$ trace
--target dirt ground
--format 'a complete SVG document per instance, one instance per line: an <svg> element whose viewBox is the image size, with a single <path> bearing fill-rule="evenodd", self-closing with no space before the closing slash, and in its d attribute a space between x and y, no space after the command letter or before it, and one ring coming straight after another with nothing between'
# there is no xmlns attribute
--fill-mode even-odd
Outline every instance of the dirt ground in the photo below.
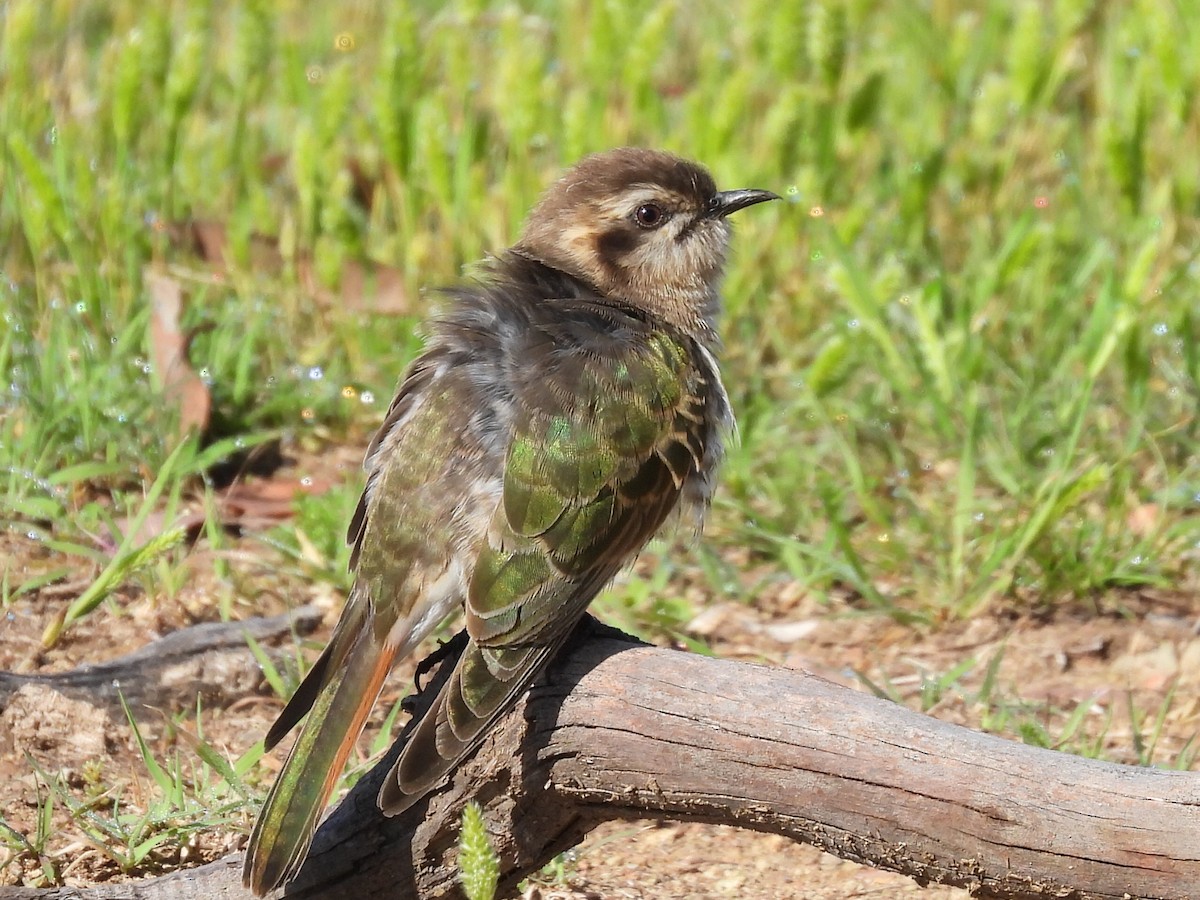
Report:
<svg viewBox="0 0 1200 900"><path fill-rule="evenodd" d="M708 604L700 589L684 588L697 613L688 630L722 656L802 668L865 691L867 680L939 718L973 727L1005 710L1057 738L1074 710L1084 709L1070 748L1092 745L1110 759L1135 763L1162 715L1152 760L1172 765L1200 729L1200 604L1185 592L1146 591L1105 598L1092 609L1076 604L1042 616L995 612L925 631L903 626L881 616L823 606L784 580L743 603ZM967 892L941 887L921 888L907 878L851 864L778 837L694 823L613 823L599 829L528 885L527 898L806 898L967 897ZM17 597L0 621L0 671L23 673L59 672L116 657L186 625L218 619L217 594L234 595L234 616L269 615L310 602L326 610L324 624L302 650L311 661L335 618L340 599L331 589L282 570L263 543L246 536L215 554L197 543L185 556L189 578L168 598L130 583L117 598L71 629L52 651L40 648L41 631L87 584L94 572L84 570ZM33 840L50 780L80 805L73 817L60 801L52 809L45 848L66 883L78 885L127 877L118 861L77 823L117 800L121 809L135 812L150 780L127 722L117 716L35 685L13 692L0 681L0 815L9 827ZM266 730L281 702L254 676L204 708L203 738L233 760ZM235 814L225 824L154 848L133 874L145 875L215 859L242 846L250 821ZM64 562L41 543L13 533L0 536L0 559L11 560L9 582L15 586ZM169 709L138 716L151 750L161 759L197 725ZM39 883L37 857L0 840L0 885ZM410 683L411 669L400 668L390 684L395 697ZM338 457L322 475L334 480L353 457ZM381 703L362 746L367 746L387 710ZM1001 653L986 696L980 696L992 660ZM938 678L967 662L974 662L956 678ZM237 573L217 579L218 560Z"/></svg>

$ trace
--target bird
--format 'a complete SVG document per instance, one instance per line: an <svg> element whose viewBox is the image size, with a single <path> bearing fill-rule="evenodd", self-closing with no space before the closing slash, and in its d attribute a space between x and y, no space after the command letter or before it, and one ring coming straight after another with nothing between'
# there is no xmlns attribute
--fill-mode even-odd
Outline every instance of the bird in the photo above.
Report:
<svg viewBox="0 0 1200 900"><path fill-rule="evenodd" d="M307 854L317 823L394 662L411 655L440 623L462 607L467 637L465 648L426 714L416 724L377 796L383 814L397 815L428 793L477 746L551 660L594 598L671 518L690 518L699 530L734 421L718 367L720 287L731 236L728 215L780 196L764 189L719 190L705 167L664 151L624 147L584 157L549 187L530 212L517 243L482 263L473 282L444 291L444 306L426 326L424 349L408 368L365 457L366 484L347 531L354 581L327 646L268 731L263 744L269 750L303 719L303 726L256 820L246 851L242 881L260 896L291 880Z"/></svg>

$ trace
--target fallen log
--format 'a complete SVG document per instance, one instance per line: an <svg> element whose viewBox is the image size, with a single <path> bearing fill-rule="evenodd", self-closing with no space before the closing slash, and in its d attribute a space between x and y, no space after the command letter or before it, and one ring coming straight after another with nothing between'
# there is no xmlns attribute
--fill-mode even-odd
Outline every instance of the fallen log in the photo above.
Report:
<svg viewBox="0 0 1200 900"><path fill-rule="evenodd" d="M122 700L136 713L144 707L173 711L194 709L198 696L207 707L220 706L242 696L262 679L261 669L248 648L248 637L260 643L275 641L293 634L308 635L319 625L323 614L316 606L304 606L279 615L238 621L204 623L175 631L132 652L101 663L83 665L65 672L24 674L0 671L0 711L24 688L38 687L99 707L123 719Z"/></svg>
<svg viewBox="0 0 1200 900"><path fill-rule="evenodd" d="M482 804L507 890L604 820L666 818L730 824L788 836L848 859L906 874L919 882L962 886L978 897L1156 898L1200 897L1200 774L1109 764L1028 746L942 722L803 672L716 659L649 647L592 627L584 630L561 660L443 787L396 819L383 818L373 800L397 748L359 782L321 828L299 877L280 894L288 898L437 898L456 892L456 842L462 806L472 798ZM144 882L80 889L0 889L0 898L163 900L167 898L244 898L237 855L203 867Z"/></svg>

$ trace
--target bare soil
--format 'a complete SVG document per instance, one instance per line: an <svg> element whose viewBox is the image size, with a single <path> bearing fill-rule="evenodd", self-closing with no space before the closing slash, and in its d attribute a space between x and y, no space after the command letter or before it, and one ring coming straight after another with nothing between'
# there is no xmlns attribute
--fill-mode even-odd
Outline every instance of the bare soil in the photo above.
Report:
<svg viewBox="0 0 1200 900"><path fill-rule="evenodd" d="M1034 738L1037 731L1057 741L1074 722L1064 748L1129 763L1175 764L1200 730L1200 605L1192 592L1133 591L1104 598L1092 609L1076 602L1039 615L995 610L926 630L899 625L888 617L819 604L794 584L776 580L745 603L711 603L698 588L682 587L698 612L688 629L720 655L806 669L865 691L870 683L907 704L953 722ZM250 823L244 814L157 847L136 867L124 866L82 826L90 810L138 812L153 788L130 727L123 718L40 686L27 686L0 700L0 821L34 844L51 782L79 807L73 816L60 799L52 808L44 850L66 883L77 885L153 874L214 859L242 846ZM775 836L695 823L609 823L528 884L527 898L804 898L967 897L966 891L934 886L923 888L906 878L854 865ZM116 657L174 629L219 618L218 597L231 598L234 617L273 614L314 601L328 611L323 631L294 650L312 660L336 618L339 596L282 561L267 545L248 534L215 553L200 542L186 551L184 586L168 594L137 582L74 627L49 651L39 640L45 625L85 588L94 572L85 568L14 601L0 621L0 671L55 672ZM138 712L139 727L158 759L191 752L188 735L197 733L233 760L263 734L282 703L259 678L203 709L199 724L187 708ZM9 584L19 585L66 562L35 539L0 534L0 559L9 560ZM10 840L0 840L0 885L43 883L40 860ZM305 463L288 477L339 480L357 454L336 454ZM398 699L411 681L411 664L394 673L386 700ZM368 748L391 705L380 704L361 746ZM269 779L279 761L269 756L254 777ZM648 556L638 565L649 570L656 562ZM941 677L963 666L957 678Z"/></svg>

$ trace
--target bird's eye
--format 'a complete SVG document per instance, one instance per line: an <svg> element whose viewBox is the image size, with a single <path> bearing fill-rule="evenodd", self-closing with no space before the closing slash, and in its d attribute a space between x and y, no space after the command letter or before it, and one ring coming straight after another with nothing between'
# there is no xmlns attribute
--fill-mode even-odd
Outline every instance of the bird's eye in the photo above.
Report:
<svg viewBox="0 0 1200 900"><path fill-rule="evenodd" d="M635 222L641 227L647 229L652 229L661 226L667 219L666 213L658 206L654 204L643 204L636 209L634 213Z"/></svg>

